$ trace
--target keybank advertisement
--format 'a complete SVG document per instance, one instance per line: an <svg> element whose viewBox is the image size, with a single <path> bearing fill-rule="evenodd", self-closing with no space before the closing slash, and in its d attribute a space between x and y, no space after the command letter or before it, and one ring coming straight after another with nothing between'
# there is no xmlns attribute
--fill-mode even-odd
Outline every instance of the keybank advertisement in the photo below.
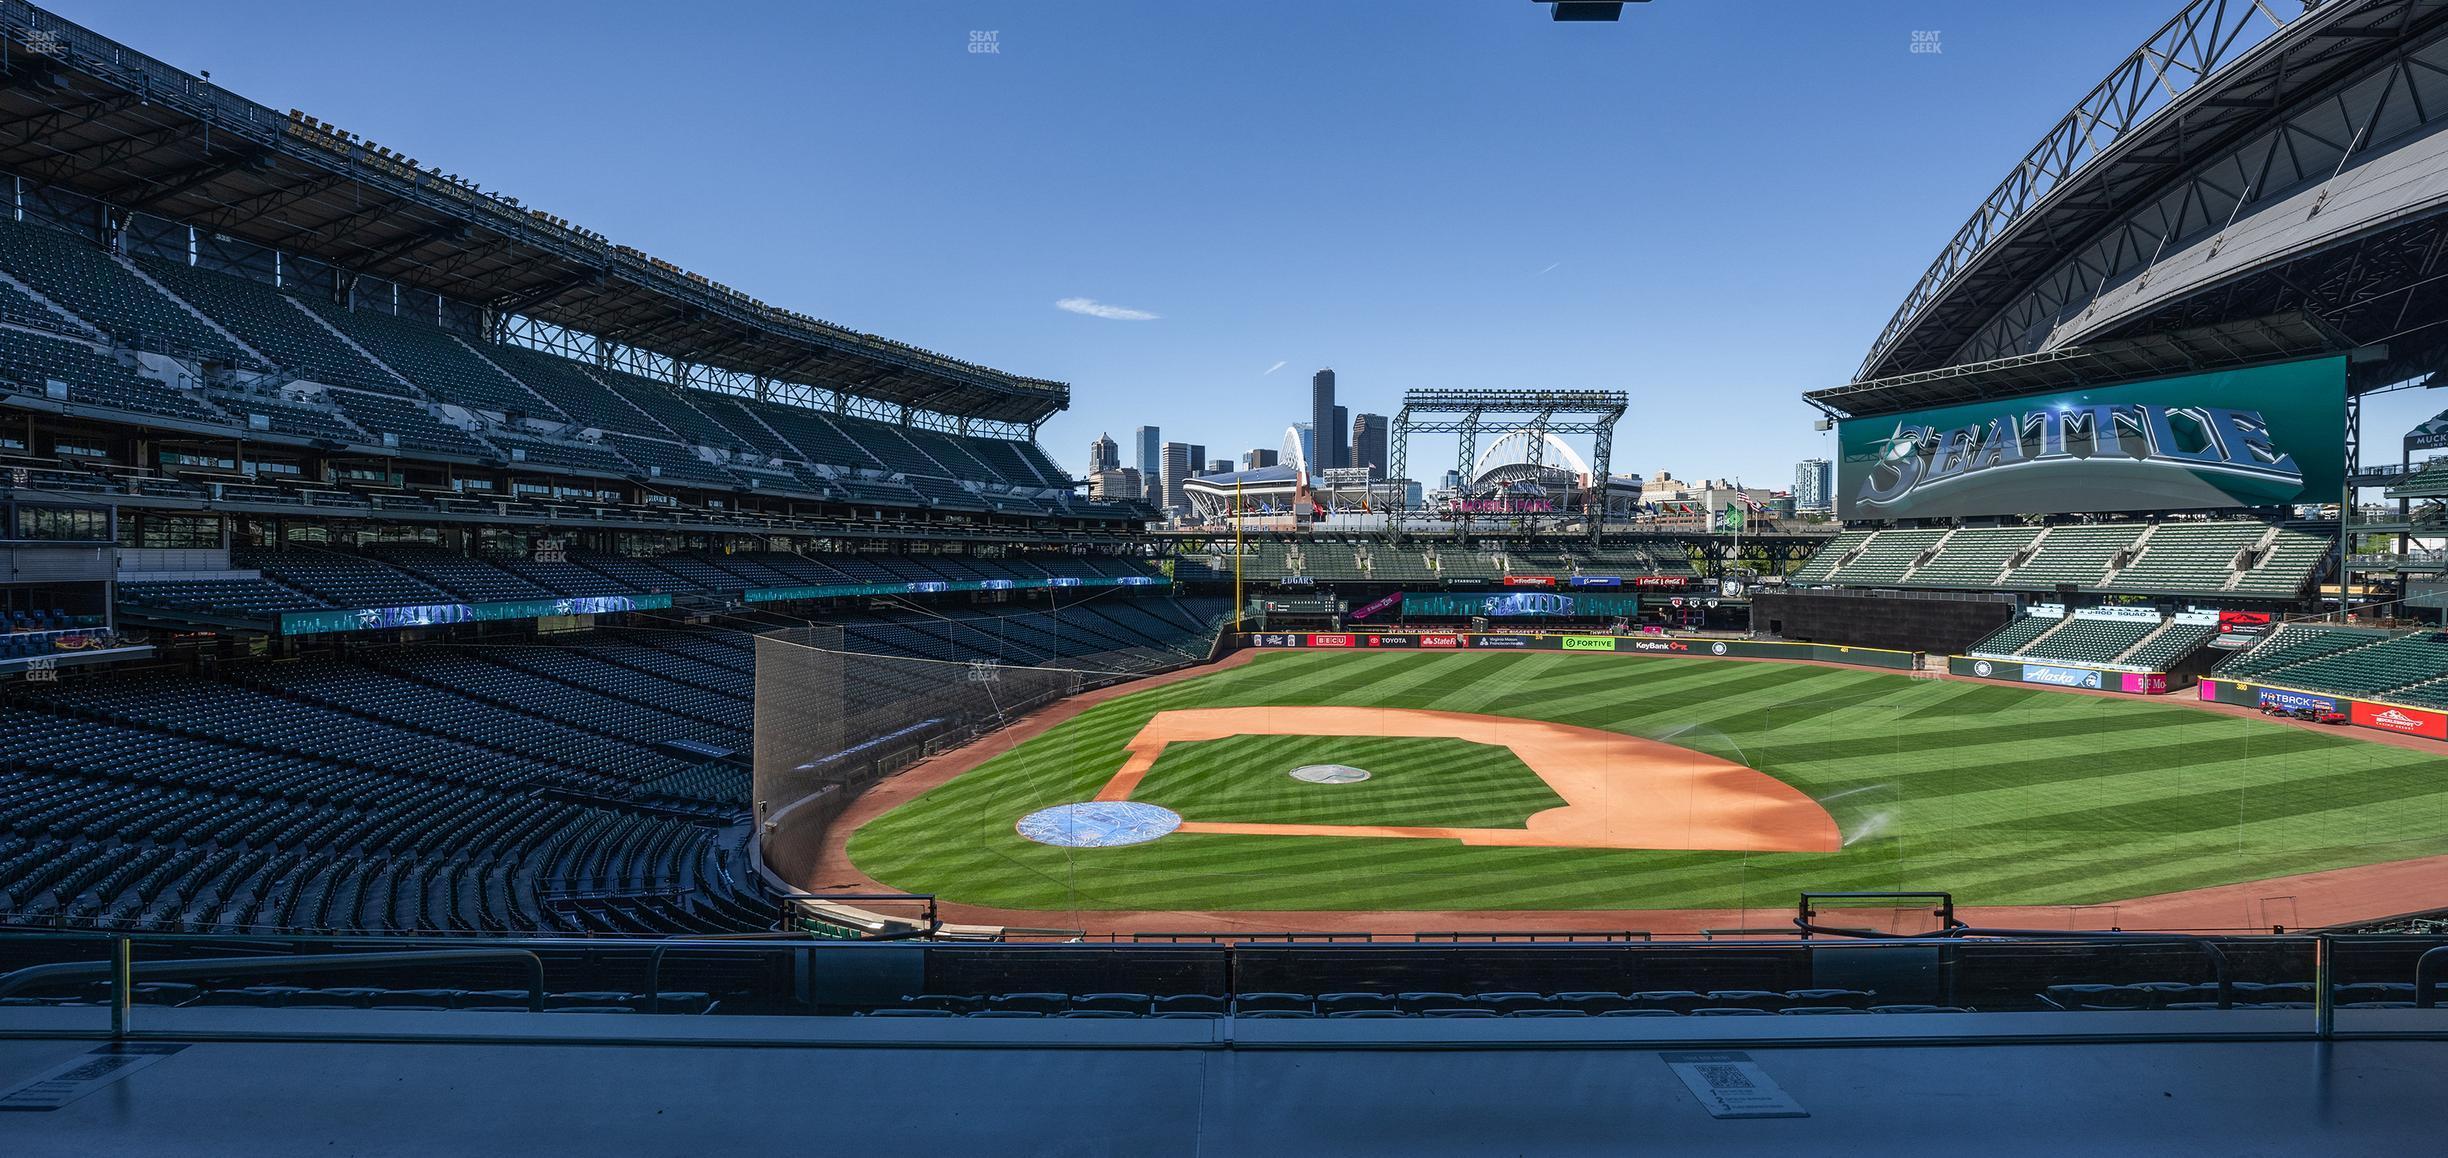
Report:
<svg viewBox="0 0 2448 1158"><path fill-rule="evenodd" d="M2341 356L2163 379L2080 392L1956 406L1840 423L1839 517L1861 519L2271 506L2336 499L2342 485L2345 359Z"/></svg>

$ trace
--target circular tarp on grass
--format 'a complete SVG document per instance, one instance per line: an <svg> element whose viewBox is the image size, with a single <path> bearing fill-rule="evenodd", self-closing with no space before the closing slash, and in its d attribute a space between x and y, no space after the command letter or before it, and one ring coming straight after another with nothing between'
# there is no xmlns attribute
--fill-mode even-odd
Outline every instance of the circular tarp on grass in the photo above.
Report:
<svg viewBox="0 0 2448 1158"><path fill-rule="evenodd" d="M1369 780L1372 773L1356 767L1340 764L1313 764L1295 768L1288 774L1294 779L1317 784L1343 784Z"/></svg>
<svg viewBox="0 0 2448 1158"><path fill-rule="evenodd" d="M1015 826L1020 835L1038 843L1059 847L1086 848L1118 847L1153 841L1176 830L1182 822L1179 814L1155 805L1128 801L1094 801L1045 808L1022 817Z"/></svg>

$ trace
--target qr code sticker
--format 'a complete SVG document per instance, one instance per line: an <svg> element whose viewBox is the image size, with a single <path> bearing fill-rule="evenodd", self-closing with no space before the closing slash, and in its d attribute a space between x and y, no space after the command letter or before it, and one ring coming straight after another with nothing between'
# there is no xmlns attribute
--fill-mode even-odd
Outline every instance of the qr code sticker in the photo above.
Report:
<svg viewBox="0 0 2448 1158"><path fill-rule="evenodd" d="M1711 1088L1733 1088L1746 1089L1753 1088L1753 1083L1739 1066L1725 1064L1701 1064L1693 1068Z"/></svg>

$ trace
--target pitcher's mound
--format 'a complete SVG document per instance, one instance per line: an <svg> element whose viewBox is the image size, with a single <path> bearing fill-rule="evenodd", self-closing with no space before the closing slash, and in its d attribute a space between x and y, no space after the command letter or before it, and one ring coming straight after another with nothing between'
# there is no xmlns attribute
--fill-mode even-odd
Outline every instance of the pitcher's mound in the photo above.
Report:
<svg viewBox="0 0 2448 1158"><path fill-rule="evenodd" d="M1314 764L1295 768L1288 774L1294 779L1315 784L1343 784L1364 781L1371 778L1371 772L1352 766L1339 764Z"/></svg>

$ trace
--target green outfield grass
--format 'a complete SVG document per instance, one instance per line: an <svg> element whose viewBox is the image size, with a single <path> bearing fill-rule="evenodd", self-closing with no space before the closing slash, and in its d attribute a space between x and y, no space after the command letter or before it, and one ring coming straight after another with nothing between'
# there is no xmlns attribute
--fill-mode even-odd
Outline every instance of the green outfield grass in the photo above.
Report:
<svg viewBox="0 0 2448 1158"><path fill-rule="evenodd" d="M1169 745L1131 798L1170 808L1188 820L1220 822L1457 827L1522 828L1533 813L1564 805L1563 799L1506 748L1452 739L1329 737L1247 735ZM1314 784L1292 779L1288 771L1304 764L1345 764L1371 772L1370 780L1343 784Z"/></svg>
<svg viewBox="0 0 2448 1158"><path fill-rule="evenodd" d="M1228 671L1108 701L872 822L853 835L848 851L862 869L888 886L991 907L1220 910L1705 908L1790 904L1800 889L1948 889L1970 904L2090 903L2320 869L2448 852L2448 759L2306 726L2227 716L2175 705L1822 666L1612 655L1279 652ZM1432 840L1174 834L1145 845L1085 851L1040 846L1016 835L1013 822L1032 809L1089 799L1125 760L1124 742L1159 709L1272 704L1388 706L1520 716L1645 735L1749 764L1821 800L1848 840L1838 853L1790 854L1473 847ZM1222 802L1197 788L1184 801Z"/></svg>

